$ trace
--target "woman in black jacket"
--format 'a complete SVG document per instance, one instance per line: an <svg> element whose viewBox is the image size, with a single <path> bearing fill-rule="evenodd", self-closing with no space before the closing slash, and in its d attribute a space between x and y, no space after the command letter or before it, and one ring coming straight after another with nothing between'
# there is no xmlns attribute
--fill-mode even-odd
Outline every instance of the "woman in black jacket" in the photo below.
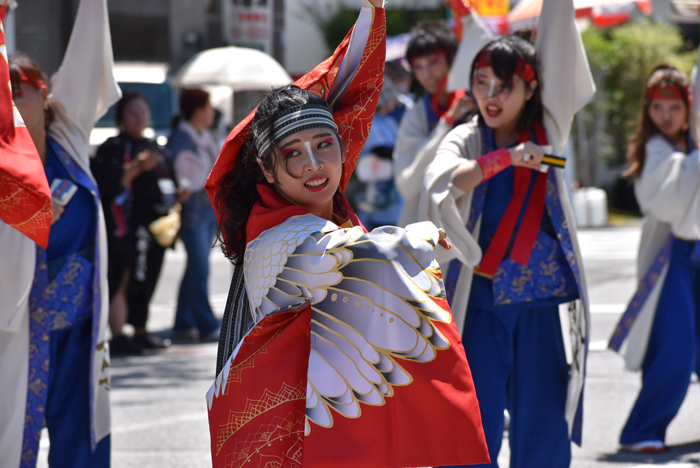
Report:
<svg viewBox="0 0 700 468"><path fill-rule="evenodd" d="M151 115L149 104L145 96L137 91L127 90L116 106L115 120L121 131L119 135L105 141L99 148L91 164L91 169L99 186L107 230L109 263L108 274L110 297L110 328L114 337L111 344L112 354L140 354L144 348L165 348L169 343L147 333L145 327L148 316L148 309L163 263L165 248L158 244L148 228L151 222L166 214L175 201L176 189L162 151L155 142L144 137L143 132L150 124ZM127 320L136 329L133 341L122 334L122 329Z"/></svg>

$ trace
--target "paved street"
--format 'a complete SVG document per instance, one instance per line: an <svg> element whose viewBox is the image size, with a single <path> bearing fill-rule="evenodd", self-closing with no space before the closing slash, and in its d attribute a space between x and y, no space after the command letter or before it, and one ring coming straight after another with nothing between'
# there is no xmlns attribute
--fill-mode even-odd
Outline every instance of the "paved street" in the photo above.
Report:
<svg viewBox="0 0 700 468"><path fill-rule="evenodd" d="M588 230L584 230L580 235L593 310L592 325L592 340L585 400L584 448L574 448L573 468L637 467L643 465L667 466L677 468L700 467L700 390L697 380L693 383L679 415L670 426L667 441L671 449L667 454L651 456L617 453L617 438L639 388L639 375L624 371L622 359L606 349L606 341L633 292L636 253L639 237L639 227ZM210 466L208 426L204 396L214 377L216 343L193 345L174 345L167 352L143 357L113 359L112 367L112 443L114 468L150 467L193 468ZM185 260L184 251L178 250L168 252L149 321L150 329L157 332L168 330L173 323L176 295ZM232 269L217 249L212 254L211 298L217 312L222 314ZM44 437L39 467L45 467L49 441ZM508 467L507 443L503 444L500 467Z"/></svg>

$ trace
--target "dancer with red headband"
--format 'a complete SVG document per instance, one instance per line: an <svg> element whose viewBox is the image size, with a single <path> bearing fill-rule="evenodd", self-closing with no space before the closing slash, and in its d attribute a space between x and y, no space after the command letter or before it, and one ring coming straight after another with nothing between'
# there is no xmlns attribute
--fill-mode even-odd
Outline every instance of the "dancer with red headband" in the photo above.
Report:
<svg viewBox="0 0 700 468"><path fill-rule="evenodd" d="M226 253L237 265L224 317L217 366L218 377L207 395L214 467L259 466L273 460L276 465L294 467L379 468L486 462L488 457L470 370L446 301L435 254L437 243L450 247L432 223L423 223L403 229L387 226L367 233L342 194L366 140L382 87L385 55L384 10L365 0L357 23L332 56L294 84L275 90L230 134L206 185L219 219Z"/></svg>
<svg viewBox="0 0 700 468"><path fill-rule="evenodd" d="M643 226L638 262L639 287L612 336L609 347L618 352L627 341L625 353L627 369L642 371L642 388L619 439L623 449L634 452L665 452L666 429L682 405L693 372L700 375L699 345L700 339L700 160L698 153L698 95L700 88L695 82L691 96L687 75L669 65L661 65L653 71L647 82L643 107L637 129L631 140L628 153L631 164L628 173L634 181L635 194L645 218Z"/></svg>
<svg viewBox="0 0 700 468"><path fill-rule="evenodd" d="M0 90L0 188L0 393L4 396L0 401L0 458L2 465L15 468L20 465L25 414L23 399L28 387L29 309L29 298L35 274L37 244L45 248L48 244L52 213L51 193L44 172L41 160L18 110L13 104L11 89L3 85ZM6 52L3 22L8 8L4 0L0 0L0 82L6 83L10 81L8 58Z"/></svg>
<svg viewBox="0 0 700 468"><path fill-rule="evenodd" d="M434 159L438 146L447 133L469 116L475 107L464 88L448 91L448 74L456 54L462 56L471 54L470 61L479 49L492 39L492 35L476 12L465 6L463 0L452 0L447 3L454 7L462 16L463 36L460 43L445 22L432 21L420 23L412 30L406 53L406 57L417 80L424 90L423 96L402 118L397 135L393 157L395 184L405 202L397 225L402 226L418 221L417 212L423 177L427 166Z"/></svg>
<svg viewBox="0 0 700 468"><path fill-rule="evenodd" d="M575 20L573 5L569 1L545 0L539 22L536 46L520 35L498 37L481 50L471 64L456 62L452 69L469 77L471 91L478 107L478 116L447 134L426 172L418 218L428 220L445 229L454 248L438 252L439 263L444 266L446 291L472 368L492 467L496 467L504 431L504 409L510 413L509 437L512 467L569 467L572 441L581 444L582 396L586 361L588 326L586 287L574 222L562 173L563 158L550 156L562 154L574 116L593 95L595 88Z"/></svg>
<svg viewBox="0 0 700 468"><path fill-rule="evenodd" d="M78 8L73 29L61 66L54 79L50 90L44 73L36 62L24 54L9 55L9 67L13 99L43 165L44 176L52 190L54 205L63 209L55 210L47 245L36 246L33 282L28 300L28 343L23 350L27 358L23 392L2 394L25 412L19 448L23 454L15 466L30 468L36 466L42 428L47 427L51 446L47 460L51 467L110 467L109 348L105 337L108 311L107 254L104 221L97 186L89 168L89 135L95 123L121 95L113 74L113 60L106 0L82 0Z"/></svg>

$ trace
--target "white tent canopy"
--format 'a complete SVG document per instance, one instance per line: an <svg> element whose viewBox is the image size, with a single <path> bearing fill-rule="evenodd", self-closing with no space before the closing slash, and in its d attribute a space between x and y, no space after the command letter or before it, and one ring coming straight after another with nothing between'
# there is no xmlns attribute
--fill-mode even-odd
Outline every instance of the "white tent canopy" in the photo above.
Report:
<svg viewBox="0 0 700 468"><path fill-rule="evenodd" d="M211 85L224 85L232 87L236 91L268 90L273 87L278 87L291 83L292 79L282 66L271 56L258 50L233 46L204 50L193 57L178 70L173 79L174 86L181 87Z"/></svg>

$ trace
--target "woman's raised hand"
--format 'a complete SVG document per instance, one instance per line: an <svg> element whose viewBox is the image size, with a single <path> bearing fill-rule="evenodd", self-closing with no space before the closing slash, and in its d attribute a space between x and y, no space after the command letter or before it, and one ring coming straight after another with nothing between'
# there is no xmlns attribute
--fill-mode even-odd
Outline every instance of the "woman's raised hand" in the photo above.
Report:
<svg viewBox="0 0 700 468"><path fill-rule="evenodd" d="M509 149L511 156L511 161L513 166L520 166L538 170L545 155L545 152L543 148L531 142L525 142L518 145L514 148Z"/></svg>

